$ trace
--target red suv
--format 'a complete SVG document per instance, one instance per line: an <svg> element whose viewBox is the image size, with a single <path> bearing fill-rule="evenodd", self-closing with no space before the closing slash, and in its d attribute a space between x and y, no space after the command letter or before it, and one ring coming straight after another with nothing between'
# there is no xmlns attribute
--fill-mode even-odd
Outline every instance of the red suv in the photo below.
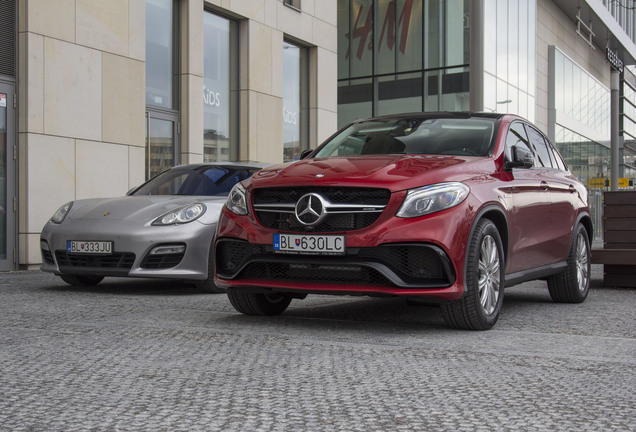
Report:
<svg viewBox="0 0 636 432"><path fill-rule="evenodd" d="M282 313L293 299L302 299L308 294L399 296L414 300L439 303L446 324L460 329L489 329L496 323L502 307L504 287L534 279L545 278L553 301L573 303L585 301L590 284L590 243L593 228L588 207L586 187L572 175L554 146L535 126L518 116L490 113L418 113L366 119L349 124L297 162L265 168L234 187L221 214L215 244L217 286L225 290L236 311L252 315L274 315Z"/></svg>

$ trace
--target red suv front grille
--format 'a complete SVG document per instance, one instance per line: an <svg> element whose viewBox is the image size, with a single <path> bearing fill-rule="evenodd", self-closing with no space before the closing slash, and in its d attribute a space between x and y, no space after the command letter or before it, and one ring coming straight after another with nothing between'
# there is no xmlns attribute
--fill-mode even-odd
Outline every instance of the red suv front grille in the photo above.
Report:
<svg viewBox="0 0 636 432"><path fill-rule="evenodd" d="M260 224L270 229L291 232L327 232L348 231L362 229L374 223L381 214L381 209L388 204L391 195L389 190L378 188L320 187L287 187L282 188L254 189L252 201L254 205L256 218ZM368 206L369 210L361 210L342 213L329 214L317 225L308 227L299 222L294 213L294 208L297 202L307 193L318 193L331 203L339 205Z"/></svg>

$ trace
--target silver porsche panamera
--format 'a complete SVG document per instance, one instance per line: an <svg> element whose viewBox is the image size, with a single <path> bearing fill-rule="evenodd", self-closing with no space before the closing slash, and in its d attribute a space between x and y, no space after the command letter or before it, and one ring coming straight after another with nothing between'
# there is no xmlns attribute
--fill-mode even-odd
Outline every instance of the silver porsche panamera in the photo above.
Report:
<svg viewBox="0 0 636 432"><path fill-rule="evenodd" d="M97 285L106 276L161 278L190 281L203 291L217 292L213 280L214 268L211 248L219 214L229 192L236 183L249 177L264 166L258 164L224 163L177 166L165 171L132 190L124 197L76 200L62 205L45 225L41 234L42 271L55 273L70 285Z"/></svg>

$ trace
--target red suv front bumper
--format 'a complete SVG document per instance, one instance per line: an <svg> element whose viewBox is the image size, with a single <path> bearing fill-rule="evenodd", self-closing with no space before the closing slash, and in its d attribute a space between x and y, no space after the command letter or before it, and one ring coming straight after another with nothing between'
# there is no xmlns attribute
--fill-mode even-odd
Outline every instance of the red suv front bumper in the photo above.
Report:
<svg viewBox="0 0 636 432"><path fill-rule="evenodd" d="M342 234L346 236L346 252L344 256L302 255L273 252L273 238L276 231L263 227L252 215L238 216L224 208L220 218L215 245L216 271L215 282L219 288L237 288L255 291L305 293L417 296L443 300L459 299L464 293L465 250L473 216L471 209L476 208L468 200L457 207L422 217L407 219L394 216L404 197L403 193L396 193L376 222L364 229L331 234Z"/></svg>

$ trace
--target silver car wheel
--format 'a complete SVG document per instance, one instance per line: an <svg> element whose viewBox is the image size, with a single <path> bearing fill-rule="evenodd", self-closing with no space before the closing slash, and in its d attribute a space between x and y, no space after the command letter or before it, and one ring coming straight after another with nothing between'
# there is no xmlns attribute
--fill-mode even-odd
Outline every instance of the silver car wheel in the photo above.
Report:
<svg viewBox="0 0 636 432"><path fill-rule="evenodd" d="M571 246L567 258L567 268L563 271L548 277L548 286L551 298L556 302L571 303L582 303L586 298L589 291L591 275L591 265L589 235L587 230L582 223L578 223L574 228Z"/></svg>
<svg viewBox="0 0 636 432"><path fill-rule="evenodd" d="M499 253L496 242L491 235L487 235L483 239L480 250L479 265L479 277L478 282L480 302L483 310L487 315L491 315L494 311L500 294L500 260Z"/></svg>
<svg viewBox="0 0 636 432"><path fill-rule="evenodd" d="M446 323L455 328L471 330L488 330L497 322L502 308L504 296L504 280L505 256L500 234L494 222L487 218L483 218L476 222L469 240L466 251L464 275L465 292L461 299L455 301L443 302L441 306L442 315Z"/></svg>
<svg viewBox="0 0 636 432"><path fill-rule="evenodd" d="M589 252L586 240L583 236L586 234L580 232L577 238L576 255L577 284L579 291L584 292L587 288L589 281Z"/></svg>

